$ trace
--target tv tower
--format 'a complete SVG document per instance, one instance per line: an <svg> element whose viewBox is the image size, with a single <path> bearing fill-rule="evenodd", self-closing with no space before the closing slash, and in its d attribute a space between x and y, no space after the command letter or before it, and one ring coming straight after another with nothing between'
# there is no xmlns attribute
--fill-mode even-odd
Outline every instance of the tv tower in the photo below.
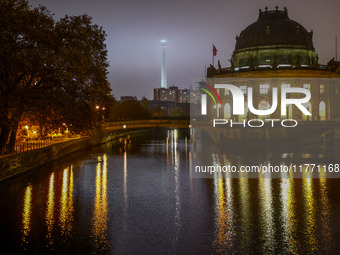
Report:
<svg viewBox="0 0 340 255"><path fill-rule="evenodd" d="M166 40L161 40L161 47L162 55L161 72L161 88L167 88L167 81L166 64Z"/></svg>

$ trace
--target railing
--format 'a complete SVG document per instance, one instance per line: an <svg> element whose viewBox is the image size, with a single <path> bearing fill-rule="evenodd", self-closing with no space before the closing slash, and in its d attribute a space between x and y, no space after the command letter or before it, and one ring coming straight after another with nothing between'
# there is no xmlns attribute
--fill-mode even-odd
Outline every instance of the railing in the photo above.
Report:
<svg viewBox="0 0 340 255"><path fill-rule="evenodd" d="M80 138L78 137L74 138L59 138L44 140L33 141L27 142L19 143L14 146L14 150L12 152L9 144L6 144L3 153L0 153L0 157L7 156L14 154L20 153L45 147L64 142Z"/></svg>
<svg viewBox="0 0 340 255"><path fill-rule="evenodd" d="M207 78L208 77L209 78L214 75L231 73L238 72L242 73L243 72L253 71L282 70L316 70L327 71L329 70L327 65L299 65L301 66L297 68L295 64L276 64L278 65L269 64L267 65L256 65L252 66L232 67L217 69L213 67L209 67L207 72L208 72Z"/></svg>
<svg viewBox="0 0 340 255"><path fill-rule="evenodd" d="M184 125L188 124L189 126L189 120L178 120L166 119L162 119L160 120L142 120L124 121L108 122L103 124L102 127L106 128L109 127L115 127L119 126L123 127L124 125L128 126L135 125L148 125L167 124L173 124Z"/></svg>

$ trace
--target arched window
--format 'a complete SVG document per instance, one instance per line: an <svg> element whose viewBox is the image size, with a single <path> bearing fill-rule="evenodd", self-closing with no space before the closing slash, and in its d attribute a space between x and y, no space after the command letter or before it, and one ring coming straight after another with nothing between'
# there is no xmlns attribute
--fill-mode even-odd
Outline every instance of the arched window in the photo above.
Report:
<svg viewBox="0 0 340 255"><path fill-rule="evenodd" d="M268 101L266 97L262 97L264 98L261 98L258 106L258 110L266 110L270 109L271 106L270 105L268 102ZM257 117L260 117L258 118L263 120L269 117L269 115L262 115Z"/></svg>
<svg viewBox="0 0 340 255"><path fill-rule="evenodd" d="M293 117L292 110L292 106L290 103L290 105L286 107L286 115L282 115L281 118L284 119L292 119Z"/></svg>
<svg viewBox="0 0 340 255"><path fill-rule="evenodd" d="M226 103L224 107L224 118L226 119L230 119L231 117L231 108L229 103Z"/></svg>
<svg viewBox="0 0 340 255"><path fill-rule="evenodd" d="M248 106L246 102L245 104L244 115L240 115L239 117L239 121L247 120L248 110Z"/></svg>
<svg viewBox="0 0 340 255"><path fill-rule="evenodd" d="M292 119L293 117L292 105L289 105L288 112L288 119Z"/></svg>
<svg viewBox="0 0 340 255"><path fill-rule="evenodd" d="M327 120L326 119L326 106L324 101L321 101L319 105L319 116L321 121Z"/></svg>
<svg viewBox="0 0 340 255"><path fill-rule="evenodd" d="M308 112L312 113L312 106L310 102L305 103L303 104L307 110ZM309 115L310 116L303 114L302 113L302 118L304 121L309 120L311 120L311 116Z"/></svg>

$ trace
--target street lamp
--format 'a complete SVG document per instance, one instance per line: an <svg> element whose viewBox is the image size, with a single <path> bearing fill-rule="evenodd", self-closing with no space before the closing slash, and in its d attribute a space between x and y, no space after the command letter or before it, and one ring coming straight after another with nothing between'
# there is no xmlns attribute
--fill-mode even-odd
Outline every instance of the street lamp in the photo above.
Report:
<svg viewBox="0 0 340 255"><path fill-rule="evenodd" d="M26 132L26 142L29 137L28 128L29 130L29 128L26 124L25 128Z"/></svg>
<svg viewBox="0 0 340 255"><path fill-rule="evenodd" d="M68 127L65 122L64 124L63 122L63 124L66 128L65 132L66 136L67 137L68 137L69 129L68 131Z"/></svg>

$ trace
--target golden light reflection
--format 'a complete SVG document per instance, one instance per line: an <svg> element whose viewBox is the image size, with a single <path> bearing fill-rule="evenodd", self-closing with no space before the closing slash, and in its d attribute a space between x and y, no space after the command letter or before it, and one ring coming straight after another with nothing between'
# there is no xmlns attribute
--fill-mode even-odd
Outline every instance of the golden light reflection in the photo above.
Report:
<svg viewBox="0 0 340 255"><path fill-rule="evenodd" d="M62 188L60 202L60 208L59 223L61 230L62 235L66 235L69 236L73 227L74 208L73 203L73 166L71 165L72 166L67 168L63 170Z"/></svg>
<svg viewBox="0 0 340 255"><path fill-rule="evenodd" d="M250 231L252 227L252 225L250 221L251 219L250 197L249 184L248 174L246 173L240 173L239 181L240 191L240 197L241 217L240 221L241 228L242 234L243 232L243 237L241 241L241 247L243 247L247 251L251 249L249 245L250 245L251 241L251 233Z"/></svg>
<svg viewBox="0 0 340 255"><path fill-rule="evenodd" d="M223 178L217 178L215 181L217 193L217 202L216 206L217 214L216 224L217 230L217 236L215 240L214 245L219 248L218 249L219 252L222 253L226 250L227 246L226 237L227 239L227 218L224 188Z"/></svg>
<svg viewBox="0 0 340 255"><path fill-rule="evenodd" d="M260 174L259 183L260 210L261 210L260 214L261 220L261 228L263 233L262 235L264 240L263 247L263 251L269 251L274 252L275 246L275 239L274 241L275 233L275 229L273 213L273 201L272 194L273 196L272 184L272 180L269 172L265 174Z"/></svg>
<svg viewBox="0 0 340 255"><path fill-rule="evenodd" d="M31 225L32 209L32 185L30 185L26 187L25 191L23 204L22 219L22 243L28 243L26 239L27 239L28 236L31 229Z"/></svg>
<svg viewBox="0 0 340 255"><path fill-rule="evenodd" d="M283 171L281 181L280 198L282 207L281 208L281 216L283 232L283 242L287 245L287 249L290 254L298 254L298 246L296 232L297 234L297 228L296 215L294 205L295 204L294 181L291 171L289 175Z"/></svg>
<svg viewBox="0 0 340 255"><path fill-rule="evenodd" d="M49 190L47 199L46 204L46 217L47 232L47 236L48 244L51 245L53 244L52 234L54 222L54 209L55 205L54 198L54 173L51 173L49 181Z"/></svg>
<svg viewBox="0 0 340 255"><path fill-rule="evenodd" d="M214 246L217 247L217 251L222 254L226 253L230 248L232 251L233 239L235 237L234 220L234 210L233 203L232 184L232 180L227 172L225 178L223 178L223 173L219 173L214 176L215 177L214 182L215 187L216 203L215 207L216 217L215 221L216 223L216 232L217 234L214 242ZM213 159L214 165L221 165L220 159L218 155L213 155ZM224 161L223 165L229 165L230 163L224 155L223 159Z"/></svg>
<svg viewBox="0 0 340 255"><path fill-rule="evenodd" d="M312 173L303 168L303 185L305 209L305 227L306 239L308 243L309 248L310 248L312 253L314 254L318 249L317 244L317 240L315 230L316 230L316 226L315 221L316 223L315 203L313 195L313 190Z"/></svg>
<svg viewBox="0 0 340 255"><path fill-rule="evenodd" d="M95 199L93 216L92 225L92 231L93 237L98 250L105 250L109 245L106 234L107 229L108 215L107 187L107 156L108 155L104 154L102 159L99 155L98 157L98 161L96 169L96 180L95 178L96 192ZM102 168L100 167L102 162Z"/></svg>
<svg viewBox="0 0 340 255"><path fill-rule="evenodd" d="M321 204L321 216L320 218L322 223L322 227L321 231L322 235L322 239L320 240L322 243L321 247L325 248L322 252L325 254L330 254L331 252L331 248L333 240L331 231L330 222L330 216L331 218L330 211L331 211L329 198L328 197L328 189L326 172L322 171L320 171L320 176L319 180L320 182Z"/></svg>

